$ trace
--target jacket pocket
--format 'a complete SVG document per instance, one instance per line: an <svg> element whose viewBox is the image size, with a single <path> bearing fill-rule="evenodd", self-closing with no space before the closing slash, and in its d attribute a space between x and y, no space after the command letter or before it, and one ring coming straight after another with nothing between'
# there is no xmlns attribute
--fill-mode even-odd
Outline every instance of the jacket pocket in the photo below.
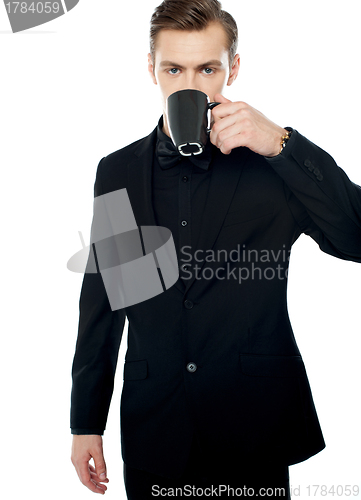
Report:
<svg viewBox="0 0 361 500"><path fill-rule="evenodd" d="M257 219L263 217L267 215L272 215L274 211L274 204L272 201L268 201L251 207L248 206L238 210L229 212L227 214L224 221L223 226L228 226Z"/></svg>
<svg viewBox="0 0 361 500"><path fill-rule="evenodd" d="M307 409L310 394L305 393L307 382L307 377L301 356L286 356L248 355L240 354L239 361L241 376L241 386L240 394L243 405L242 421L247 434L244 440L247 440L249 435L252 439L248 446L260 449L267 449L276 456L288 457L290 461L293 451L301 448L308 440L308 423L312 416Z"/></svg>
<svg viewBox="0 0 361 500"><path fill-rule="evenodd" d="M124 365L123 380L141 380L146 378L148 374L147 360L139 360L135 361L126 361Z"/></svg>
<svg viewBox="0 0 361 500"><path fill-rule="evenodd" d="M287 356L250 355L244 355L240 354L241 370L243 374L254 377L301 377L306 375L304 364L301 355Z"/></svg>

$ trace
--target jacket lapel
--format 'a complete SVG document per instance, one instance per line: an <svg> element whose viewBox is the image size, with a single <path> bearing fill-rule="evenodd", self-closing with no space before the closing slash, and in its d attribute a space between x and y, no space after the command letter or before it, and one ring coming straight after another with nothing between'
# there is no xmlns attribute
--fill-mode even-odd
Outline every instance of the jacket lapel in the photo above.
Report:
<svg viewBox="0 0 361 500"><path fill-rule="evenodd" d="M128 192L131 203L133 201L132 206L136 221L139 226L153 226L157 225L152 202L152 175L153 157L157 134L156 127L151 134L139 142L133 156L133 158L128 165Z"/></svg>
<svg viewBox="0 0 361 500"><path fill-rule="evenodd" d="M152 176L154 151L157 137L157 128L155 128L152 133L140 142L134 154L134 158L128 165L128 193L132 206L135 218L138 226L156 226L157 223L152 201ZM179 277L174 285L183 295L185 286Z"/></svg>

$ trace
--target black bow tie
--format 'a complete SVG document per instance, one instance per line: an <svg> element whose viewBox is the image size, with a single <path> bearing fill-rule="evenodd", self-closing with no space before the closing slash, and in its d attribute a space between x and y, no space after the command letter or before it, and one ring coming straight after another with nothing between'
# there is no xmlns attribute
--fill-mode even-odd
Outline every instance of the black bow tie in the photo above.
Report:
<svg viewBox="0 0 361 500"><path fill-rule="evenodd" d="M212 157L212 151L211 146L209 140L205 149L201 154L194 156L194 155L185 157L181 155L174 145L172 141L168 138L164 140L158 139L157 143L156 152L158 161L162 169L168 169L173 167L179 163L183 158L187 158L196 166L205 170L207 170L211 161Z"/></svg>

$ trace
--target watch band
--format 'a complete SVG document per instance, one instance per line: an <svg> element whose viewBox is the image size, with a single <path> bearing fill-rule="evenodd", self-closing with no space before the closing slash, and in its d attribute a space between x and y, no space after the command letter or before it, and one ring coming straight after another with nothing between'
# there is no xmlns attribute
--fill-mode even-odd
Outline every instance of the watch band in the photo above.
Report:
<svg viewBox="0 0 361 500"><path fill-rule="evenodd" d="M279 154L281 153L286 146L287 142L288 142L293 131L293 129L289 127L285 127L286 132L287 131L285 135L282 136L280 144L280 149Z"/></svg>

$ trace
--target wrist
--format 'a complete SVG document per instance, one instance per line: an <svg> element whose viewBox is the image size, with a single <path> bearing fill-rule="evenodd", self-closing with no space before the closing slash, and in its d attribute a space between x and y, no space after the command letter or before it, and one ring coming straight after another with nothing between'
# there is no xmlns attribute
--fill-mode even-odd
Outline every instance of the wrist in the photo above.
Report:
<svg viewBox="0 0 361 500"><path fill-rule="evenodd" d="M287 128L283 128L279 127L279 129L277 132L275 140L275 145L272 154L267 156L267 157L271 158L277 156L282 153L282 152L286 145L292 133L292 129L288 127Z"/></svg>

